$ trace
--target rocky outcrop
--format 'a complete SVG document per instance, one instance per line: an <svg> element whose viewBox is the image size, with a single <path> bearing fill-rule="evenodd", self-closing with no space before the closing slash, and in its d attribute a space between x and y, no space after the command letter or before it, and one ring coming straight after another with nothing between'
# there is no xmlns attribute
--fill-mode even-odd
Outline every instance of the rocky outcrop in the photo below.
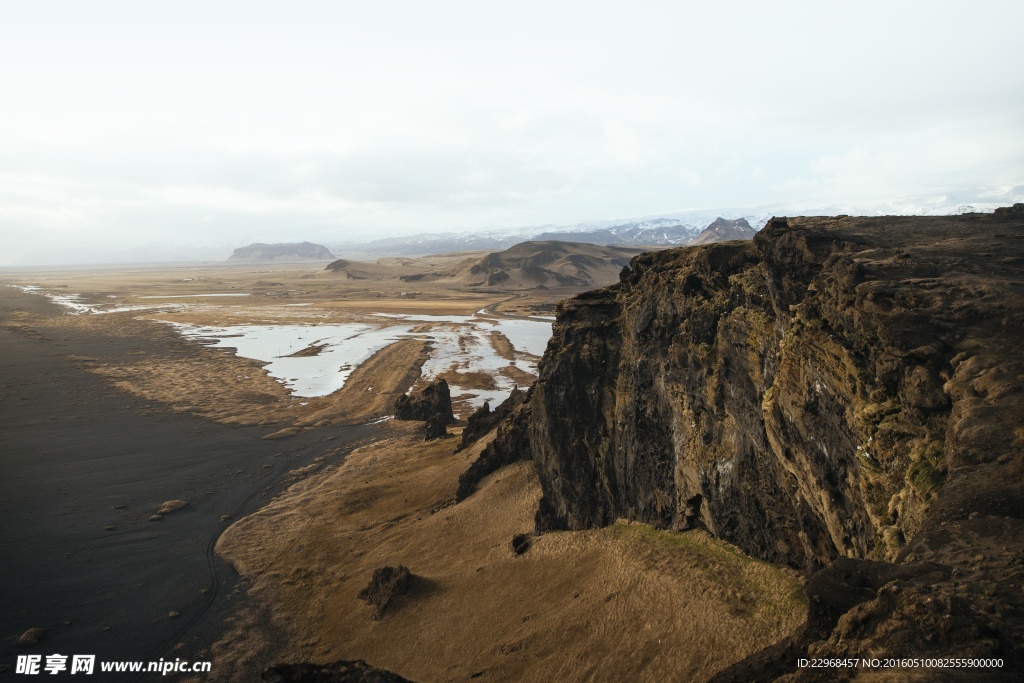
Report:
<svg viewBox="0 0 1024 683"><path fill-rule="evenodd" d="M455 501L462 501L476 491L477 486L484 477L511 463L531 457L532 450L526 425L530 424L532 410L529 398L532 393L532 387L511 411L507 419L498 426L496 438L486 445L480 455L460 478Z"/></svg>
<svg viewBox="0 0 1024 683"><path fill-rule="evenodd" d="M450 391L447 383L444 379L438 378L425 387L418 395L404 394L397 398L394 406L395 418L405 420L419 420L444 426L451 423L455 420L452 410Z"/></svg>
<svg viewBox="0 0 1024 683"><path fill-rule="evenodd" d="M801 632L794 637L731 666L712 678L713 683L745 683L774 680L792 671L792 661L804 654L817 641L828 638L843 616L860 605L869 604L884 587L915 582L926 584L949 580L949 567L932 563L895 564L840 558L827 569L817 572L810 578L806 590L809 599L807 620ZM890 642L883 644L883 657L892 657L896 645L908 657L915 656L913 651L907 652L904 643ZM820 673L808 672L804 674L813 677L824 673L823 680L835 680L835 669L827 668ZM947 636L956 629L951 619L944 627ZM923 633L927 631L916 624L917 629L904 629L910 633ZM964 622L962 618L955 626L962 627Z"/></svg>
<svg viewBox="0 0 1024 683"><path fill-rule="evenodd" d="M448 419L442 414L436 414L425 422L425 435L424 440L429 441L444 438L451 436L447 429Z"/></svg>
<svg viewBox="0 0 1024 683"><path fill-rule="evenodd" d="M1024 549L1024 235L1024 204L1001 212L947 217L809 218L774 219L750 242L677 249L636 257L612 287L578 296L562 305L529 402L515 411L489 448L492 462L532 456L543 488L537 529L589 529L624 517L679 531L700 526L756 557L812 571L849 557L855 572L877 573L869 561L943 568L871 581L833 624L813 636L815 653L917 652L999 653L1017 664L1024 637L1020 554Z"/></svg>
<svg viewBox="0 0 1024 683"><path fill-rule="evenodd" d="M513 389L509 396L492 411L487 401L469 417L466 426L463 430L460 442L456 450L460 451L471 445L488 433L507 418L526 398L526 392L517 388Z"/></svg>
<svg viewBox="0 0 1024 683"><path fill-rule="evenodd" d="M388 671L374 667L361 660L343 660L327 664L318 664L306 663L273 665L261 673L261 680L267 683L411 683L408 679Z"/></svg>
<svg viewBox="0 0 1024 683"><path fill-rule="evenodd" d="M403 595L408 592L413 580L412 574L407 567L400 565L396 567L386 566L375 570L368 585L357 597L375 608L373 616L376 621L381 619L389 603L396 597Z"/></svg>
<svg viewBox="0 0 1024 683"><path fill-rule="evenodd" d="M20 646L35 646L46 634L46 630L38 627L34 627L27 630L18 638L17 643Z"/></svg>

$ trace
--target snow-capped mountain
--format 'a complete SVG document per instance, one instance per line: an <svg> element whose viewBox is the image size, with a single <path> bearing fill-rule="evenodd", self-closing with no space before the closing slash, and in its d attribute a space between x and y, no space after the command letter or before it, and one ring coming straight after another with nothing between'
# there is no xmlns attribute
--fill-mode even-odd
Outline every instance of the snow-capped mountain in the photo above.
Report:
<svg viewBox="0 0 1024 683"><path fill-rule="evenodd" d="M746 218L756 229L760 229L773 214L753 215L734 210L702 210L644 217L591 221L566 225L550 225L514 228L502 231L462 233L427 233L359 242L328 245L336 253L369 256L402 255L412 256L436 253L483 250L490 251L502 250L525 241L558 241L579 242L607 246L679 246L689 244L714 220L721 217L732 219Z"/></svg>
<svg viewBox="0 0 1024 683"><path fill-rule="evenodd" d="M689 244L718 219L729 221L745 220L755 231L761 229L773 216L826 215L946 215L974 212L986 212L1024 200L1024 185L994 190L966 190L957 194L939 194L898 199L856 201L846 204L812 201L783 203L750 207L693 210L644 216L586 221L574 224L529 226L509 229L440 234L430 233L345 244L329 245L335 253L354 254L369 257L389 255L410 255L478 250L499 251L526 240L556 240L588 243L607 246L679 246Z"/></svg>

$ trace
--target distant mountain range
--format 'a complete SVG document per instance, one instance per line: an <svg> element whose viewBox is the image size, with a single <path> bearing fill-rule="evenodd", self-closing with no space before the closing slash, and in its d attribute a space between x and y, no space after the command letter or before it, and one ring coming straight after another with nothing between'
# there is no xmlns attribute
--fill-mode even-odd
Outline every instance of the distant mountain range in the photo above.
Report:
<svg viewBox="0 0 1024 683"><path fill-rule="evenodd" d="M353 258L340 260L329 269L347 272L350 277L363 277L357 270L368 267L365 261L387 256L415 256L482 251L500 251L525 243L566 243L612 247L670 247L738 239L751 239L757 231L745 217L727 219L719 216L704 227L687 223L677 218L657 218L640 219L605 226L591 227L587 224L564 229L543 231L533 236L501 234L433 235L426 234L402 238L386 238L353 245L338 245L332 250ZM253 244L235 250L229 261L281 261L326 260L337 258L326 247L308 242L294 244Z"/></svg>
<svg viewBox="0 0 1024 683"><path fill-rule="evenodd" d="M728 240L750 240L757 233L745 218L727 219L718 217L702 231L670 221L616 226L588 231L541 233L542 237L551 238L522 241L506 248L485 253L466 251L450 251L444 254L417 258L401 257L384 257L371 261L339 259L326 266L325 272L348 279L383 280L396 279L407 283L440 284L460 288L483 288L514 291L529 289L581 289L604 286L617 282L621 272L633 257L652 249L665 248L682 244L704 244ZM615 240L620 243L607 245L556 238L578 237ZM436 246L437 242L426 240L420 246ZM628 240L639 240L636 244L622 244Z"/></svg>
<svg viewBox="0 0 1024 683"><path fill-rule="evenodd" d="M880 201L854 205L826 204L814 202L791 203L755 207L688 211L640 217L583 222L569 225L545 225L510 229L459 233L426 233L372 240L328 244L334 252L355 259L371 259L383 256L413 256L477 250L502 250L525 241L568 241L610 246L678 246L717 240L707 238L702 242L696 241L702 232L719 220L743 220L752 231L758 231L774 216L899 215L954 215L975 212L991 212L996 206L1012 204L1024 189L1016 186L1007 195L1010 199L983 196L968 192L958 197L949 195L919 196L897 201ZM745 239L737 233L736 237L722 237L718 239Z"/></svg>
<svg viewBox="0 0 1024 683"><path fill-rule="evenodd" d="M700 227L680 222L678 219L665 218L636 222L630 222L606 228L573 231L569 230L543 232L532 238L539 241L554 240L583 242L602 245L641 245L646 246L669 245L688 245L701 231Z"/></svg>
<svg viewBox="0 0 1024 683"><path fill-rule="evenodd" d="M591 222L557 228L553 226L521 229L513 233L421 234L400 238L388 238L363 242L332 245L334 252L362 259L384 256L410 256L470 251L489 251L502 250L526 241L539 242L559 241L606 246L652 247L682 246L693 243L710 227L718 221L725 221L731 224L741 221L750 234L714 239L706 237L702 243L727 239L749 239L757 231L751 225L751 220L760 229L771 216L752 216L727 219L710 212L691 212L681 217L654 217L614 221Z"/></svg>
<svg viewBox="0 0 1024 683"><path fill-rule="evenodd" d="M822 216L855 215L861 216L954 215L975 212L991 212L994 208L1024 201L1024 185L1002 188L966 188L958 193L914 196L897 200L883 199L842 204L818 202L791 202L742 208L720 208L565 224L552 224L443 233L425 233L376 239L352 239L331 241L323 227L316 228L316 235L328 254L317 256L313 260L330 260L333 254L350 259L364 261L393 256L418 256L470 251L498 251L528 240L560 240L605 245L648 246L676 246L692 243L702 231L719 218L730 220L744 219L754 230L760 229L773 216ZM203 261L223 260L235 245L212 230L208 239L189 242L157 242L135 243L113 240L92 242L88 244L52 244L43 251L15 252L0 255L0 263L6 266L57 264L98 264ZM289 235L283 227L278 235ZM231 261L249 260L243 256Z"/></svg>

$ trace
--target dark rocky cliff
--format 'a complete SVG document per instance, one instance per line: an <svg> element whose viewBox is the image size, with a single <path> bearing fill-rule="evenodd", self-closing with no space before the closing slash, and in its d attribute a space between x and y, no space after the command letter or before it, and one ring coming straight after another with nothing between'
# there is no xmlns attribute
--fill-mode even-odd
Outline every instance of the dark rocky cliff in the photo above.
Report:
<svg viewBox="0 0 1024 683"><path fill-rule="evenodd" d="M820 628L811 639L840 639L820 651L842 652L854 641L866 647L901 618L935 650L953 631L925 633L925 592L948 601L931 618L937 625L958 600L970 601L968 632L989 643L979 651L1019 653L1023 637L1020 591L1024 498L1024 204L995 213L945 217L809 218L774 219L750 242L732 242L646 254L634 259L617 284L564 302L528 404L500 431L492 449L535 459L544 493L537 519L538 530L590 528L626 518L669 529L702 527L757 557L811 571L843 558L926 563L900 595L867 593L853 602L875 605L838 636Z"/></svg>

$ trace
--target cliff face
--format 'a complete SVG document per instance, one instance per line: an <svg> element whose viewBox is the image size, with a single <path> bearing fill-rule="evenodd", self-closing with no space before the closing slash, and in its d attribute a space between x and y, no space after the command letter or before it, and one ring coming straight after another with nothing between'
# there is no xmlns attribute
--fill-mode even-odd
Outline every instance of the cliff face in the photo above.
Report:
<svg viewBox="0 0 1024 683"><path fill-rule="evenodd" d="M775 219L750 243L728 243L648 254L635 258L617 286L580 296L564 304L533 396L533 419L525 425L546 493L537 519L540 528L582 528L605 525L622 516L677 530L701 526L760 558L809 568L839 556L892 558L920 529L927 509L951 469L994 460L1013 448L1016 425L1010 413L979 429L993 409L979 406L977 382L1019 375L1024 265L1024 221L1018 213L947 218L829 218ZM1020 409L1017 400L998 407Z"/></svg>
<svg viewBox="0 0 1024 683"><path fill-rule="evenodd" d="M733 242L647 254L634 258L618 284L564 302L528 405L500 432L492 447L535 459L544 493L537 519L538 529L583 529L627 518L678 531L700 526L759 558L812 570L842 557L943 562L986 584L992 601L1022 569L1013 559L1024 533L1024 262L1024 204L992 214L950 217L808 218L774 219L750 242ZM1003 543L987 569L971 548ZM1021 619L1010 617L1010 641L1021 639ZM891 599L874 616L900 609Z"/></svg>

